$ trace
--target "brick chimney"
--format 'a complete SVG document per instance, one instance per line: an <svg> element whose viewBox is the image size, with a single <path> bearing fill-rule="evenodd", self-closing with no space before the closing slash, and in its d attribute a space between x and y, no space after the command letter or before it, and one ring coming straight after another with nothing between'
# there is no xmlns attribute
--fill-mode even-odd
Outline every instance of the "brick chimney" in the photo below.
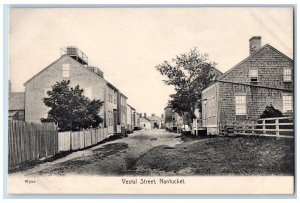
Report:
<svg viewBox="0 0 300 203"><path fill-rule="evenodd" d="M152 117L156 116L154 115L156 114L151 114Z"/></svg>
<svg viewBox="0 0 300 203"><path fill-rule="evenodd" d="M145 114L144 112L144 118L148 117L147 116L146 112Z"/></svg>
<svg viewBox="0 0 300 203"><path fill-rule="evenodd" d="M261 36L253 36L253 37L249 39L249 45L250 51L250 55L254 53L256 51L261 48Z"/></svg>

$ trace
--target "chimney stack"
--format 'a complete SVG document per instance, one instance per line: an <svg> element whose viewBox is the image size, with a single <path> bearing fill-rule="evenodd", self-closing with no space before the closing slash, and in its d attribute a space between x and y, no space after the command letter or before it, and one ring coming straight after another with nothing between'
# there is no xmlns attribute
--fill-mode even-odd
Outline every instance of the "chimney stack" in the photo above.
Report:
<svg viewBox="0 0 300 203"><path fill-rule="evenodd" d="M147 116L146 112L145 114L144 112L144 118L148 117Z"/></svg>
<svg viewBox="0 0 300 203"><path fill-rule="evenodd" d="M152 117L156 116L154 115L156 114L151 114Z"/></svg>
<svg viewBox="0 0 300 203"><path fill-rule="evenodd" d="M249 45L250 51L250 55L257 51L257 50L261 48L261 36L254 36L250 39L249 40Z"/></svg>

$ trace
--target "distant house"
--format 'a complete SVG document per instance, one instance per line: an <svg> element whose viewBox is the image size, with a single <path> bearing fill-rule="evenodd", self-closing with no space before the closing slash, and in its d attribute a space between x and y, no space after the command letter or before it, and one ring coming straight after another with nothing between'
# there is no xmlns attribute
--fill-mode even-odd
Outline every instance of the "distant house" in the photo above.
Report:
<svg viewBox="0 0 300 203"><path fill-rule="evenodd" d="M267 105L272 105L286 115L293 115L293 69L294 65L293 60L288 57L267 43L261 48L261 37L257 36L249 39L250 55L231 69L218 78L215 83L211 85L202 91L202 126L207 128L207 134L219 134L219 131L226 125L236 123L246 123L257 120Z"/></svg>
<svg viewBox="0 0 300 203"><path fill-rule="evenodd" d="M134 132L133 131L135 124L135 108L134 108L128 104L127 105L127 128L126 128L128 133Z"/></svg>
<svg viewBox="0 0 300 203"><path fill-rule="evenodd" d="M118 126L122 127L126 129L127 125L127 99L128 99L124 94L119 91L118 94L117 102L118 116L118 122L117 120Z"/></svg>
<svg viewBox="0 0 300 203"><path fill-rule="evenodd" d="M151 114L151 116L147 116L146 118L150 121L151 125L151 129L160 129L162 126L162 118L158 116L154 115L156 114Z"/></svg>
<svg viewBox="0 0 300 203"><path fill-rule="evenodd" d="M140 118L140 123L141 129L152 129L150 120L148 120L146 116Z"/></svg>
<svg viewBox="0 0 300 203"><path fill-rule="evenodd" d="M10 92L9 95L9 102L8 119L11 120L25 120L25 93L23 92Z"/></svg>
<svg viewBox="0 0 300 203"><path fill-rule="evenodd" d="M183 124L183 118L170 107L166 107L165 110L165 127L167 130L174 131L179 131Z"/></svg>
<svg viewBox="0 0 300 203"><path fill-rule="evenodd" d="M133 128L135 129L133 130L140 130L141 128L140 122L141 118L141 114L135 111L134 114L135 112L135 124Z"/></svg>

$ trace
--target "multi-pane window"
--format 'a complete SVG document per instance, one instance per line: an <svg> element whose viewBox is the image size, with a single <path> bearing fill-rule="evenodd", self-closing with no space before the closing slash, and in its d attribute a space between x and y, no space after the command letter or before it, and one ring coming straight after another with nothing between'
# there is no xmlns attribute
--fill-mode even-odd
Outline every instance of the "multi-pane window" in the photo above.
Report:
<svg viewBox="0 0 300 203"><path fill-rule="evenodd" d="M247 114L246 109L246 96L244 95L237 95L239 96L235 96L235 100L236 104L235 102L236 108L236 115L245 115Z"/></svg>
<svg viewBox="0 0 300 203"><path fill-rule="evenodd" d="M284 81L291 81L292 79L292 72L290 68L286 68L284 69L284 73L283 77Z"/></svg>
<svg viewBox="0 0 300 203"><path fill-rule="evenodd" d="M258 70L253 68L254 69L250 69L249 72L250 81L253 82L257 82L258 80Z"/></svg>
<svg viewBox="0 0 300 203"><path fill-rule="evenodd" d="M92 99L92 87L88 86L90 87L85 87L84 90L84 95L90 99Z"/></svg>
<svg viewBox="0 0 300 203"><path fill-rule="evenodd" d="M292 113L293 111L293 97L290 95L284 95L283 98L283 113Z"/></svg>
<svg viewBox="0 0 300 203"><path fill-rule="evenodd" d="M67 78L69 78L70 72L69 74L70 68L70 64L63 64L62 67L62 77Z"/></svg>

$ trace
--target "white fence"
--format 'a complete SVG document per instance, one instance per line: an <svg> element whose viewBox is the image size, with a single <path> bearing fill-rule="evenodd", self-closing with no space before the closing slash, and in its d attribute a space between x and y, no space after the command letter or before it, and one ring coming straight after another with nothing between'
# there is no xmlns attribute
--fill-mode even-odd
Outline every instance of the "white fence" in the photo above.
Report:
<svg viewBox="0 0 300 203"><path fill-rule="evenodd" d="M248 135L269 136L280 137L289 138L293 138L294 136L294 122L293 117L278 117L276 118L272 118L260 119L255 122L253 122L250 124L239 124L229 125L225 126L225 134L228 135Z"/></svg>
<svg viewBox="0 0 300 203"><path fill-rule="evenodd" d="M87 147L95 145L100 142L109 137L111 134L109 133L107 128L98 128L96 129L92 129L84 131L70 132L59 132L58 135L58 151L60 152L65 151L69 151L82 149Z"/></svg>

